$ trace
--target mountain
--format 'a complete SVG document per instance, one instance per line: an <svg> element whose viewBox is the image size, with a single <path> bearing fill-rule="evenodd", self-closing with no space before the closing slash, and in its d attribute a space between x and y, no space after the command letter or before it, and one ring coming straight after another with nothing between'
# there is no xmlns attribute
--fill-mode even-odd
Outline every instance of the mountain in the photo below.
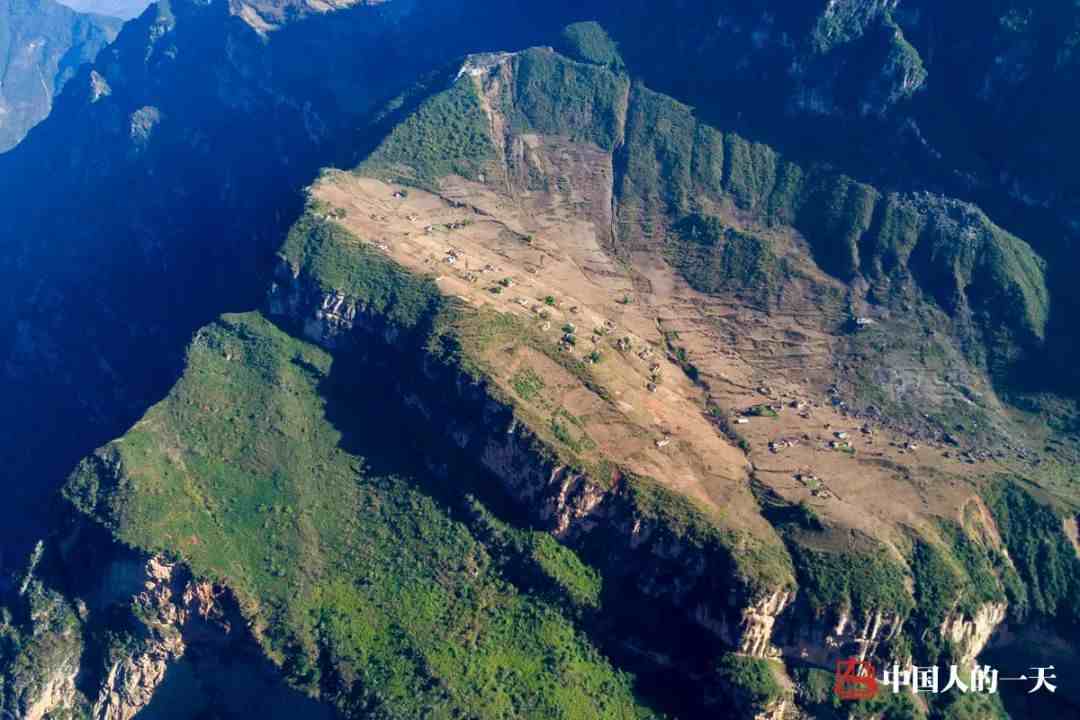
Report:
<svg viewBox="0 0 1080 720"><path fill-rule="evenodd" d="M732 0L723 3L685 2L676 9L643 2L630 3L604 19L631 71L657 89L695 106L704 118L772 145L803 162L826 162L862 180L897 188L934 190L980 205L1011 231L1025 238L1049 261L1049 283L1054 294L1047 351L1011 379L1028 390L1076 393L1078 378L1070 359L1075 353L1076 334L1070 330L1079 298L1065 268L1075 263L1076 220L1080 215L1078 149L1071 131L1080 110L1072 100L1079 66L1074 43L1080 27L1080 12L1073 2L943 3L917 1L843 0L836 2L778 3Z"/></svg>
<svg viewBox="0 0 1080 720"><path fill-rule="evenodd" d="M141 609L86 674L107 680L94 695L63 694L68 706L130 712L152 702L162 674L143 669L147 657L168 668L202 641L185 616L243 617L253 645L280 667L290 683L351 717L454 712L495 717L504 703L525 715L781 716L790 705L828 718L827 669L847 655L966 664L984 652L999 626L1044 623L1065 639L1080 617L1075 601L1080 563L1046 494L1068 494L1018 453L987 459L966 433L958 450L882 417L859 414L838 397L837 372L889 336L895 344L873 364L907 373L916 388L942 373L935 360L913 370L897 353L938 359L980 385L983 422L1007 423L979 362L962 344L988 330L1038 337L1044 299L1039 262L1025 243L990 223L977 209L940 196L890 194L789 162L773 150L698 122L691 109L632 80L609 61L580 62L542 49L481 55L411 91L419 99L353 172L326 170L308 192L305 213L286 234L264 312L225 316L195 332L176 386L125 434L82 461L64 489L79 535L104 531L146 558L149 578L166 557L180 559L187 577L172 594L181 622L168 630ZM858 246L825 210L864 196L866 222L880 210L888 219ZM932 716L1016 712L1010 701L973 697L932 703ZM864 707L891 717L925 717L917 705L897 695L885 706ZM995 647L1014 658L1040 650L1021 633ZM940 414L959 412L941 389L919 400ZM92 648L95 622L118 622L100 609L72 646ZM999 293L1014 297L1008 315L977 308ZM651 633L632 618L664 615L665 632ZM872 322L859 327L851 310L864 304ZM57 547L50 562L71 563L71 551ZM1025 553L1037 545L1048 554L1037 564ZM933 325L932 346L917 334ZM543 668L519 677L511 667Z"/></svg>
<svg viewBox="0 0 1080 720"><path fill-rule="evenodd" d="M66 0L63 4L79 12L126 20L133 19L142 13L150 3L145 0Z"/></svg>
<svg viewBox="0 0 1080 720"><path fill-rule="evenodd" d="M43 503L78 459L128 426L175 382L191 333L223 312L256 307L281 234L302 210L301 190L324 164L350 163L372 141L371 112L453 57L497 42L522 43L545 28L544 10L513 6L495 12L484 2L360 3L327 14L301 5L185 2L159 3L124 27L115 42L68 84L50 118L22 144L0 158L0 382L6 399L0 424L10 432L0 443L4 476L15 489L6 528L30 543ZM32 189L49 186L48 198Z"/></svg>
<svg viewBox="0 0 1080 720"><path fill-rule="evenodd" d="M556 5L400 1L315 8L302 3L162 3L126 25L115 43L69 83L48 120L0 162L0 318L7 561L14 578L2 596L0 663L4 708L17 716L243 715L246 705L292 717L748 717L1020 718L1075 714L1080 698L1067 686L1054 695L891 695L847 705L831 694L836 660L864 656L878 666L990 662L1009 675L1049 663L1070 677L1080 616L1076 409L1068 374L1047 358L1077 335L1059 309L1072 301L1059 264L1071 254L1067 195L1031 205L999 183L999 168L1025 175L1019 155L973 170L920 109L936 83L958 81L929 32L958 18L918 2L606 4ZM1000 42L1061 48L1048 20L1040 34L996 5L969 13L974 28L1021 27ZM1000 98L988 91L956 90L956 102L971 109ZM983 133L1005 140L1006 122L984 118Z"/></svg>
<svg viewBox="0 0 1080 720"><path fill-rule="evenodd" d="M20 141L30 129L49 114L55 98L83 64L93 61L99 51L114 39L120 24L113 19L75 12L51 0L5 0L0 7L0 77L0 152L8 150Z"/></svg>

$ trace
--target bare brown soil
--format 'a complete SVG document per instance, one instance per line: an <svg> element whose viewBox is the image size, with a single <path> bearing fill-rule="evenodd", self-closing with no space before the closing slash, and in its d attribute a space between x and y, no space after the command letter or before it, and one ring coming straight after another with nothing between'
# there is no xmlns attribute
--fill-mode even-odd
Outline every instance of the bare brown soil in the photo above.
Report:
<svg viewBox="0 0 1080 720"><path fill-rule="evenodd" d="M330 173L314 187L314 198L346 213L337 222L408 269L431 276L446 295L528 320L558 344L571 323L576 344L563 349L584 358L596 349L603 359L590 368L603 394L597 394L551 359L526 347L497 347L488 358L495 381L511 394L515 375L526 368L542 378L543 391L520 404L538 428L558 422L579 435L588 453L654 478L703 504L727 525L770 536L774 531L761 516L754 489L771 491L790 503L805 502L836 531L858 530L900 549L908 543L905 526L925 526L935 515L961 520L964 506L975 497L974 479L1005 469L997 460L972 462L942 445L921 441L884 425L853 418L830 394L838 373L843 286L816 269L797 234L775 232L774 246L799 266L798 276L784 287L782 301L766 305L698 293L655 252L644 246L618 252L612 237L612 157L595 147L534 135L511 136L493 113L493 132L508 139L498 152L503 170L484 183L446 177L436 193L348 173ZM698 383L689 378L680 363L689 361L698 371ZM757 405L771 408L759 417L749 413ZM826 298L821 289L836 287ZM707 411L719 407L719 419Z"/></svg>

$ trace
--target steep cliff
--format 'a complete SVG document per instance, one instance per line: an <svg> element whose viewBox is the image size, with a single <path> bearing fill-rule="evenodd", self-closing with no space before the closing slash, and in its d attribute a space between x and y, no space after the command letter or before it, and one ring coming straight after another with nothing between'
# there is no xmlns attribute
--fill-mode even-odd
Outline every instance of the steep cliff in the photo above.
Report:
<svg viewBox="0 0 1080 720"><path fill-rule="evenodd" d="M21 597L26 615L17 619L8 608L4 608L4 709L16 716L40 720L52 713L77 710L83 706L76 688L76 679L81 669L82 640L77 612L68 599L32 580Z"/></svg>
<svg viewBox="0 0 1080 720"><path fill-rule="evenodd" d="M273 718L301 717L331 718L330 711L290 689L261 652L229 590L210 581L194 579L186 568L159 556L131 552L91 525L67 525L68 534L41 544L46 559L39 573L30 574L20 594L4 593L2 709L17 718L73 717L112 720L180 713L187 718L208 711L231 717L248 710Z"/></svg>

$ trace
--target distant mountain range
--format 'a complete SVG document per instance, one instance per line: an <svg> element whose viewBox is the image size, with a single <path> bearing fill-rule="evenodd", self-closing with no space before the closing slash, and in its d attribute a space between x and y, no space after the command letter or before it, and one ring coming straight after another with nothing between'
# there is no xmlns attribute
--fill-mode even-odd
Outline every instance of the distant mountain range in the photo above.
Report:
<svg viewBox="0 0 1080 720"><path fill-rule="evenodd" d="M140 15L151 3L146 0L66 0L63 4L79 12L99 15L128 20Z"/></svg>
<svg viewBox="0 0 1080 720"><path fill-rule="evenodd" d="M121 23L117 19L80 13L50 0L0 0L0 152L6 151L20 141L30 129L49 114L54 98L81 65L94 59L99 51L115 37Z"/></svg>

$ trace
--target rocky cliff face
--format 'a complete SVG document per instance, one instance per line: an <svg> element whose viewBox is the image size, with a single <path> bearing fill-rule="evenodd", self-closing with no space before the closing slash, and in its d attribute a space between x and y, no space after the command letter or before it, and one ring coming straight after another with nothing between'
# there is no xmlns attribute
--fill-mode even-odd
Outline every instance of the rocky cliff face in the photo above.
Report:
<svg viewBox="0 0 1080 720"><path fill-rule="evenodd" d="M80 670L79 655L72 653L62 657L55 657L50 660L42 677L38 678L38 684L34 691L16 701L16 705L21 707L26 720L43 720L57 714L74 711L79 707L78 694L75 683Z"/></svg>
<svg viewBox="0 0 1080 720"><path fill-rule="evenodd" d="M133 600L135 612L149 631L139 646L111 662L107 668L104 680L92 708L92 717L96 720L130 720L150 703L172 664L184 655L186 648L185 635L190 634L192 622L214 623L222 633L230 629L223 621L223 613L216 603L216 595L221 593L208 583L193 581L183 569L155 556L146 561L144 589Z"/></svg>
<svg viewBox="0 0 1080 720"><path fill-rule="evenodd" d="M419 419L428 420L444 442L472 457L501 481L504 488L533 521L567 543L581 542L593 534L606 536L608 545L618 548L612 565L633 568L632 583L644 597L677 607L690 620L748 654L763 657L769 653L768 638L775 619L792 597L782 588L751 588L741 585L734 571L730 551L711 543L687 542L660 518L645 516L635 503L629 478L601 478L564 466L547 453L534 433L514 416L512 409L492 397L484 386L458 369L437 363L415 351L406 332L355 299L323 290L283 260L280 264L268 302L271 315L301 330L306 338L331 350L358 350L373 363L394 363L400 394Z"/></svg>
<svg viewBox="0 0 1080 720"><path fill-rule="evenodd" d="M329 709L296 696L262 655L229 590L193 576L188 568L157 556L142 556L114 546L91 527L75 530L82 552L75 566L62 570L75 584L67 590L74 600L31 579L25 595L30 610L26 622L13 622L7 607L0 629L6 639L5 653L15 652L0 665L0 685L4 690L0 708L15 717L37 720L59 717L83 717L95 720L124 720L156 714L165 703L180 703L181 717L194 717L205 708L257 707L269 717L329 717ZM230 699L221 701L221 692L231 693Z"/></svg>
<svg viewBox="0 0 1080 720"><path fill-rule="evenodd" d="M15 676L15 681L30 682L17 692L13 703L18 716L36 720L69 713L84 713L95 720L129 720L149 705L174 663L184 656L191 634L201 632L228 633L230 628L219 600L222 591L209 583L194 581L184 568L152 556L142 564L141 590L128 600L141 629L138 636L122 649L109 653L95 697L87 698L83 693L96 691L84 679L93 672L84 641L94 617L84 604L80 605L80 623L64 621L63 631L52 630L51 640L41 646L50 648L50 653L42 658L32 645L23 649L20 659L25 674L35 673L36 677ZM50 609L40 608L33 613L35 636L43 636L67 612L57 595Z"/></svg>
<svg viewBox="0 0 1080 720"><path fill-rule="evenodd" d="M940 629L940 636L953 644L958 650L957 660L959 665L966 666L972 664L976 658L987 646L994 634L1007 618L1007 605L1003 603L985 603L978 607L973 617L966 617L961 614L954 614L947 618Z"/></svg>
<svg viewBox="0 0 1080 720"><path fill-rule="evenodd" d="M41 720L53 713L78 710L84 705L76 686L76 680L81 670L81 659L84 645L77 610L67 599L32 579L19 597L26 615L22 623L14 622L11 612L5 609L1 628L5 639L6 653L15 652L15 657L6 657L5 671L0 677L4 691L1 708L15 717Z"/></svg>

